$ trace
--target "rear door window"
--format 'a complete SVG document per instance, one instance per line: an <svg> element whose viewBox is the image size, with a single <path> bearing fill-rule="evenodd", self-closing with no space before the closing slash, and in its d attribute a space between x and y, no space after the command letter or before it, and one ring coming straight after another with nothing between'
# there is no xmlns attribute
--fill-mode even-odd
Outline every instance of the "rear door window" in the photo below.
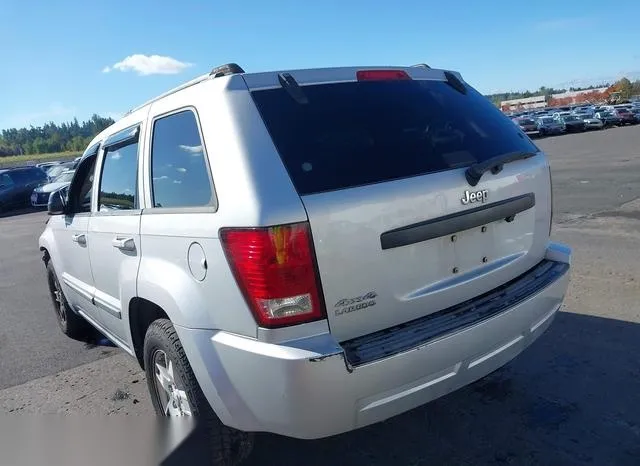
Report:
<svg viewBox="0 0 640 466"><path fill-rule="evenodd" d="M158 207L174 208L207 206L213 203L213 192L209 176L209 172L205 158L204 146L200 136L198 124L194 112L190 110L186 110L158 119L154 124L151 157L153 206Z"/></svg>
<svg viewBox="0 0 640 466"><path fill-rule="evenodd" d="M253 98L298 192L302 195L347 188L463 167L499 155L516 151L538 151L530 139L485 97L470 87L466 96L442 81L410 80L337 83L302 86L309 103L302 104L295 100L282 88L252 91Z"/></svg>

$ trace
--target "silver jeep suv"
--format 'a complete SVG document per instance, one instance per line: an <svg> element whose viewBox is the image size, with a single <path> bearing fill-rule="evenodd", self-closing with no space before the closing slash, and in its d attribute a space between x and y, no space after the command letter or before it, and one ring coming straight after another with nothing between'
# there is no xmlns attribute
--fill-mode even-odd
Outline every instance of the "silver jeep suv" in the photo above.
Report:
<svg viewBox="0 0 640 466"><path fill-rule="evenodd" d="M153 405L161 415L198 415L210 421L212 454L225 465L245 457L251 447L251 432L266 431L307 440L330 436L384 420L478 380L511 360L546 330L562 303L568 285L571 250L550 240L552 201L550 168L546 157L527 136L456 72L416 67L341 68L247 73L234 64L220 67L137 108L95 138L82 157L69 189L50 196L50 220L40 240L55 308L63 333L81 338L90 324L136 359L144 368Z"/></svg>

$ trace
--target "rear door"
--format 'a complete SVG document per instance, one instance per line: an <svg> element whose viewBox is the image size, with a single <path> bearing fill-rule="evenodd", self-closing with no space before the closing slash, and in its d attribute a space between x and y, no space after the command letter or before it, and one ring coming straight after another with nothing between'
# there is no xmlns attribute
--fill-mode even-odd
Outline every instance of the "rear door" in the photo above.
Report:
<svg viewBox="0 0 640 466"><path fill-rule="evenodd" d="M522 274L542 259L548 239L550 220L549 171L543 154L504 165L499 173L486 172L476 186L470 186L464 175L468 165L511 152L539 153L537 148L525 134L479 93L467 85L464 92L440 70L405 70L413 79L388 73L358 82L356 69L319 76L316 82L306 72L290 73L300 86L266 85L267 79L246 77L256 104L308 213L331 330L342 341L415 319L478 296Z"/></svg>

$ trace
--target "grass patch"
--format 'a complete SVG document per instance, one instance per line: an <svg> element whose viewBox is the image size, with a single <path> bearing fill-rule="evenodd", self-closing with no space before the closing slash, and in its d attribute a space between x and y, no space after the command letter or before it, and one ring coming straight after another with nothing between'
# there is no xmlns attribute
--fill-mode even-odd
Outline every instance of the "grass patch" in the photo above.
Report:
<svg viewBox="0 0 640 466"><path fill-rule="evenodd" d="M0 168L5 167L9 167L23 165L27 165L49 161L66 160L72 160L81 155L81 152L63 152L44 154L21 155L0 157Z"/></svg>

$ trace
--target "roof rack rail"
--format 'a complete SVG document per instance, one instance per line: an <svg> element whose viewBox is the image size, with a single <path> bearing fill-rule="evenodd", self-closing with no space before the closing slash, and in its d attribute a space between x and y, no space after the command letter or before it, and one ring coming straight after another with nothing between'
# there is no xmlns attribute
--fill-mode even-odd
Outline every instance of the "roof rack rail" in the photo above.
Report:
<svg viewBox="0 0 640 466"><path fill-rule="evenodd" d="M420 67L430 69L432 68L428 65L424 63L420 63L418 64L413 65L410 67Z"/></svg>
<svg viewBox="0 0 640 466"><path fill-rule="evenodd" d="M182 84L128 111L125 115L128 115L160 99L192 86L208 79L229 75L241 73L245 71L238 65L234 63L230 63L228 64L222 65L215 68L209 73L198 77L192 80Z"/></svg>
<svg viewBox="0 0 640 466"><path fill-rule="evenodd" d="M229 63L213 68L212 71L208 74L214 78L235 74L243 73L245 72L240 66L235 63Z"/></svg>

